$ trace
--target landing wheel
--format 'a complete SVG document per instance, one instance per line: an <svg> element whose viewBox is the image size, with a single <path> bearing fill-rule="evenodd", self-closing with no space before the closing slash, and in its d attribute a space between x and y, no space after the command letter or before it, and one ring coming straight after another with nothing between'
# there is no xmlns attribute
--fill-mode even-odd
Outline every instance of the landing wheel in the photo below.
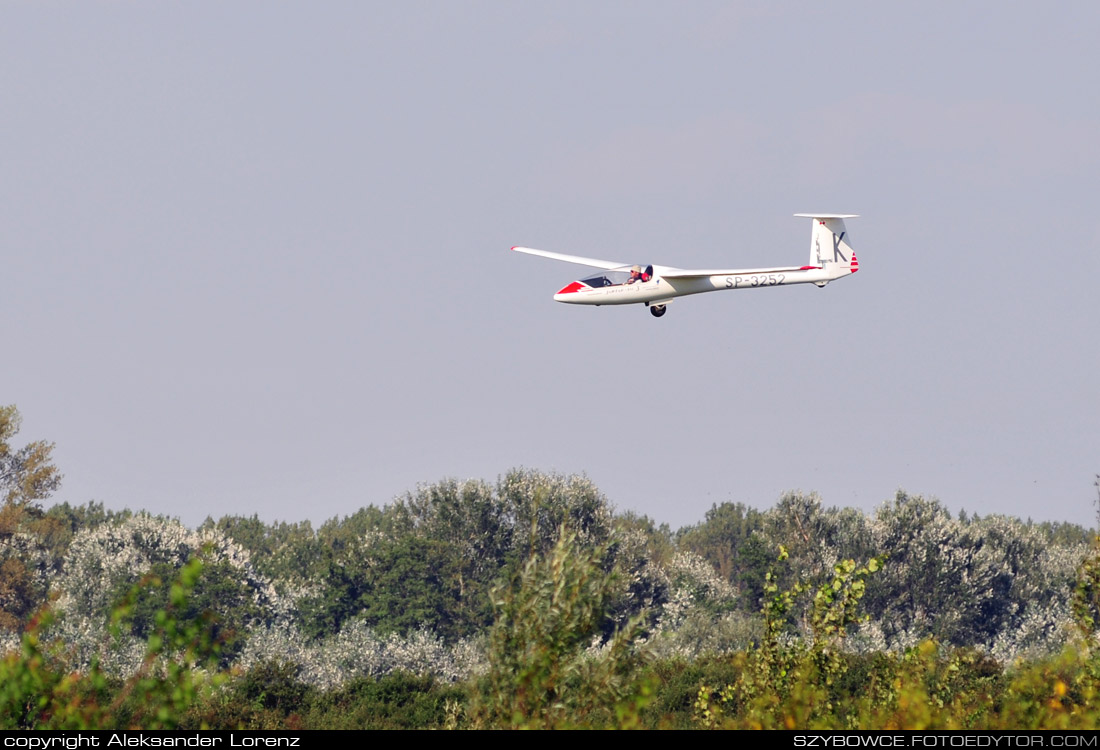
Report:
<svg viewBox="0 0 1100 750"><path fill-rule="evenodd" d="M650 311L653 316L658 318L664 315L666 311L666 305L653 305L650 307Z"/></svg>

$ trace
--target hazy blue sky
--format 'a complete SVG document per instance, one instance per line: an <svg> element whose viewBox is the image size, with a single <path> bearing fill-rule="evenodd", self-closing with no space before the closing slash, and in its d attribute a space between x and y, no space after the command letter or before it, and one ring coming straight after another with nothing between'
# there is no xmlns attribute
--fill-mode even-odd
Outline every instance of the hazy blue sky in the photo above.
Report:
<svg viewBox="0 0 1100 750"><path fill-rule="evenodd" d="M0 403L16 403L25 417L21 440L52 439L66 482L56 499L145 509L196 524L210 513L320 522L445 477L493 479L514 466L588 474L615 504L677 526L699 521L714 502L737 501L768 508L788 488L820 492L825 503L871 510L902 488L972 511L1093 523L1099 456L1100 103L1099 4L954 3L514 2L0 2L0 318L3 330ZM507 250L515 244L627 261L693 267L800 265L808 258L810 223L793 212L858 212L847 224L862 272L837 284L706 295L675 301L659 321L641 307L584 309L553 303L551 294L584 270Z"/></svg>

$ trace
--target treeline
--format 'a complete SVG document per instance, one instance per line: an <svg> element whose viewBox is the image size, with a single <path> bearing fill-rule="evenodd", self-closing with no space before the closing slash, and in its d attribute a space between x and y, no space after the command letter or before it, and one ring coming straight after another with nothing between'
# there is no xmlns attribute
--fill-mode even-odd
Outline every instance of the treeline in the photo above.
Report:
<svg viewBox="0 0 1100 750"><path fill-rule="evenodd" d="M514 469L496 482L445 480L314 528L308 523L266 523L255 517L226 516L190 530L174 519L89 505L41 507L61 477L49 462L49 444L12 448L19 417L9 406L0 416L0 653L0 727L67 726L443 727L530 726L931 726L1060 725L1097 717L1091 703L1100 689L1091 649L1100 583L1091 530L1067 524L1035 524L1004 517L953 516L937 501L901 493L872 513L824 507L817 496L791 492L766 511L728 503L714 506L700 523L676 531L630 513L617 513L588 479Z"/></svg>
<svg viewBox="0 0 1100 750"><path fill-rule="evenodd" d="M150 575L169 581L186 561L201 553L207 564L191 606L217 613L230 660L253 652L253 637L296 639L296 651L356 629L382 642L393 637L431 639L450 647L483 634L492 623L491 586L516 575L527 560L552 548L563 526L578 533L585 547L608 547L605 566L616 571L615 592L603 630L608 634L633 616L645 613L649 635L660 638L663 650L688 656L740 649L757 638L766 574L774 570L780 585L822 580L839 560L886 556L882 571L868 581L862 606L870 617L853 640L864 650L904 650L929 637L949 646L980 648L1000 660L1059 650L1071 616L1069 600L1078 567L1090 549L1090 531L1066 524L1034 524L1003 517L953 517L938 501L900 494L869 516L852 509L825 508L816 496L791 493L765 511L728 503L713 507L701 523L675 531L629 513L617 514L588 479L514 470L495 483L445 481L421 488L383 507L372 506L313 529L309 522L268 524L255 517L226 516L190 530L172 518L105 510L101 504L55 505L46 512L25 510L27 530L8 534L3 549L5 570L22 567L21 584L0 602L8 632L19 632L53 592L56 609L81 628L71 634L90 659L110 610L135 583ZM134 636L143 638L165 595L146 591L135 612ZM780 546L788 551L786 565L775 564Z"/></svg>

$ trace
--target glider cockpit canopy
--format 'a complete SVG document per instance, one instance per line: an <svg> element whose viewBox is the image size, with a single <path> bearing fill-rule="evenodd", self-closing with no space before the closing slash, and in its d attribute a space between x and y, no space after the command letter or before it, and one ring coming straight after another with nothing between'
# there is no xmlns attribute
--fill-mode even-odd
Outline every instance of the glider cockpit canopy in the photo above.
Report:
<svg viewBox="0 0 1100 750"><path fill-rule="evenodd" d="M633 269L642 269L642 280L650 280L653 276L652 264L648 266L626 265L619 267L613 268L591 276L580 279L581 283L593 288L621 285L630 282Z"/></svg>

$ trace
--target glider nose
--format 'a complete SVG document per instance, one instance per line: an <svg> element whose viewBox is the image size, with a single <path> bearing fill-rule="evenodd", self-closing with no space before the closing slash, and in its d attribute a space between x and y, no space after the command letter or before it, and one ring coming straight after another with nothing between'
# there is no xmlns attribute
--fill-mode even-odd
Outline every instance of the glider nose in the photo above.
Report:
<svg viewBox="0 0 1100 750"><path fill-rule="evenodd" d="M578 281L574 281L557 292L554 296L554 301L567 302L572 301L575 299L572 295L585 288L585 285Z"/></svg>

